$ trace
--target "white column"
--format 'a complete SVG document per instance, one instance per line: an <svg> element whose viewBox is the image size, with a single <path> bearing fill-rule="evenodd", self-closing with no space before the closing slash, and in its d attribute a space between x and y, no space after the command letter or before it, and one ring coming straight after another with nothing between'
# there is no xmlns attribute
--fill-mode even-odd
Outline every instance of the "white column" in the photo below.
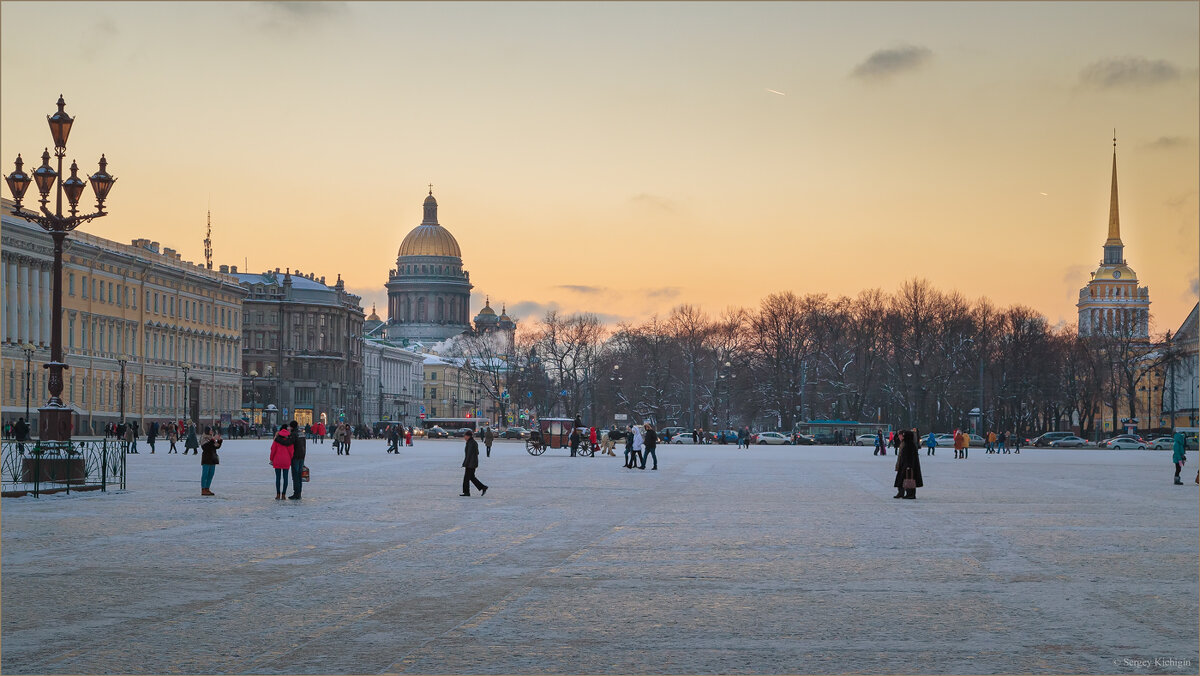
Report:
<svg viewBox="0 0 1200 676"><path fill-rule="evenodd" d="M37 262L32 262L28 268L30 293L29 306L30 318L29 339L32 344L37 345L42 342L41 325L41 290L40 286L41 278Z"/></svg>
<svg viewBox="0 0 1200 676"><path fill-rule="evenodd" d="M41 333L42 339L47 346L51 345L52 339L52 322L53 301L51 282L51 272L49 266L43 266L41 270L42 302L41 301L42 313L42 320Z"/></svg>
<svg viewBox="0 0 1200 676"><path fill-rule="evenodd" d="M9 317L9 289L8 272L9 262L7 258L2 258L0 261L0 305L3 309L0 317L3 327L2 335L0 335L0 339L8 343L10 326Z"/></svg>
<svg viewBox="0 0 1200 676"><path fill-rule="evenodd" d="M30 308L29 267L25 261L21 261L18 276L18 280L20 285L19 302L20 322L18 340L22 342L27 342L30 338L30 322L31 312Z"/></svg>

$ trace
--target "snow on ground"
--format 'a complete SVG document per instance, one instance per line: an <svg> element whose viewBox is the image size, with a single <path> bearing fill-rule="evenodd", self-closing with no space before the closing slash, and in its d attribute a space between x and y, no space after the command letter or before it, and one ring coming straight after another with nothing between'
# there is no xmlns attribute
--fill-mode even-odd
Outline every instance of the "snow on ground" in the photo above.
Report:
<svg viewBox="0 0 1200 676"><path fill-rule="evenodd" d="M1018 455L987 455L975 448L964 462L947 450L921 457L926 486L914 501L892 499L893 457L879 458L863 447L660 447L660 471L625 470L620 457L570 458L562 450L530 457L519 442L498 442L478 470L488 495L460 498L462 440L420 440L397 456L385 454L383 441L355 441L350 456L336 456L329 444L309 446L312 477L301 501L275 501L266 440L226 442L213 486L216 497L200 497L198 457L142 453L129 456L129 491L3 499L0 655L5 673L892 673L1196 673L1198 663L1198 501L1192 452L1185 486L1172 486L1170 452L1029 449Z"/></svg>

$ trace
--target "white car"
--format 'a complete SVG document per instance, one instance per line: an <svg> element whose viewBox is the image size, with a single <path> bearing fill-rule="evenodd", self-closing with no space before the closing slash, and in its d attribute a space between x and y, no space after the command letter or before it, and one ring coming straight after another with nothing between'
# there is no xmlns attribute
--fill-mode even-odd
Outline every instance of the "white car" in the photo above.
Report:
<svg viewBox="0 0 1200 676"><path fill-rule="evenodd" d="M696 443L692 432L680 432L671 438L669 443L674 444L692 444Z"/></svg>
<svg viewBox="0 0 1200 676"><path fill-rule="evenodd" d="M760 432L753 435L754 443L762 445L768 444L777 445L786 445L791 443L788 437L778 432Z"/></svg>
<svg viewBox="0 0 1200 676"><path fill-rule="evenodd" d="M854 445L859 446L874 446L876 442L876 435L872 434L861 434L856 437Z"/></svg>
<svg viewBox="0 0 1200 676"><path fill-rule="evenodd" d="M1109 449L1118 450L1129 449L1146 450L1146 444L1133 438L1119 437L1110 440L1105 443L1104 447Z"/></svg>
<svg viewBox="0 0 1200 676"><path fill-rule="evenodd" d="M1153 439L1150 443L1151 444L1150 448L1157 450L1173 450L1173 437L1164 436Z"/></svg>

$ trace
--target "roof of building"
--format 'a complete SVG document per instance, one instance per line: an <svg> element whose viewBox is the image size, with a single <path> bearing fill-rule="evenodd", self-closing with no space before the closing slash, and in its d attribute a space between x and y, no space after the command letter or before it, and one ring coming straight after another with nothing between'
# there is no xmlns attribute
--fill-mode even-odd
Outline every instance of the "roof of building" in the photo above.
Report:
<svg viewBox="0 0 1200 676"><path fill-rule="evenodd" d="M424 218L421 224L408 233L402 242L398 253L398 257L411 256L444 256L461 258L461 250L454 236L437 222L437 203L431 191L423 203L424 213Z"/></svg>

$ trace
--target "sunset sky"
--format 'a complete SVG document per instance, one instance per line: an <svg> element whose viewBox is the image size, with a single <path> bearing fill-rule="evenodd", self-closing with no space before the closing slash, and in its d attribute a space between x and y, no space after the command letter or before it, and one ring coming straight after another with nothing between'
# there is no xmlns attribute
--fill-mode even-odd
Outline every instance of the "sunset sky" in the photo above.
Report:
<svg viewBox="0 0 1200 676"><path fill-rule="evenodd" d="M146 236L202 262L206 211L212 206L214 263L343 275L352 291L385 308L384 284L402 238L421 221L426 184L433 183L441 223L457 237L474 286L473 315L487 295L517 318L538 317L547 309L595 311L608 321L636 320L687 301L715 314L731 305L754 307L769 292L852 294L875 286L890 292L912 276L1002 305L1021 303L1074 325L1077 292L1100 261L1107 228L1113 128L1117 130L1122 232L1127 260L1151 295L1156 332L1176 328L1197 300L1200 241L1200 2L480 3L4 2L0 7L0 157L6 175L19 151L30 171L50 139L45 119L61 92L75 121L67 152L90 174L103 151L117 180L108 204L111 214L84 229L120 242Z"/></svg>

